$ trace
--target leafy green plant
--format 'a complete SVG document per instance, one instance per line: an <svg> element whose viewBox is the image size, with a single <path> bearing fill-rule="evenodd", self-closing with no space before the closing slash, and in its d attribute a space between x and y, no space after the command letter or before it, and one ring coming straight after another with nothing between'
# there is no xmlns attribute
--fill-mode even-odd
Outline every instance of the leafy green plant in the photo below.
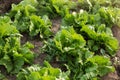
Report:
<svg viewBox="0 0 120 80"><path fill-rule="evenodd" d="M0 24L8 23L12 23L12 22L9 16L0 16Z"/></svg>
<svg viewBox="0 0 120 80"><path fill-rule="evenodd" d="M47 16L43 16L42 18L35 15L33 15L30 17L31 23L30 21L31 24L29 28L30 33L28 33L32 36L36 36L34 35L40 34L40 37L43 38L48 37L52 35L51 29L50 29L52 24L48 18Z"/></svg>
<svg viewBox="0 0 120 80"><path fill-rule="evenodd" d="M66 15L63 19L62 24L66 26L69 25L75 27L81 27L85 25L90 25L95 27L95 29L102 24L106 25L104 26L106 27L110 27L110 28L114 25L115 21L114 22L115 18L116 18L114 13L112 11L114 10L109 10L112 8L107 8L103 7L101 8L95 13L89 13L86 11L81 9L79 13L74 12L71 14L72 13L66 14Z"/></svg>
<svg viewBox="0 0 120 80"><path fill-rule="evenodd" d="M82 34L87 36L84 37L88 38L86 40L88 44L89 45L87 45L90 50L95 52L98 53L99 52L103 54L107 53L108 54L111 56L115 55L115 53L118 49L118 43L117 39L111 36L110 36L103 32L104 33L97 33L89 28L88 26L82 26L84 27L80 30L84 33Z"/></svg>
<svg viewBox="0 0 120 80"><path fill-rule="evenodd" d="M0 72L0 80L4 80L5 76L1 73L1 70Z"/></svg>
<svg viewBox="0 0 120 80"><path fill-rule="evenodd" d="M104 0L78 0L77 5L79 6L77 7L81 7L78 9L82 9L88 12L89 13L94 14L92 15L97 15L95 14L99 12L100 15L102 20L99 22L104 21L102 22L107 23L108 26L114 26L112 25L111 24L111 23L119 26L120 20L119 11L120 13L119 4L120 2L117 0L106 0L108 1Z"/></svg>
<svg viewBox="0 0 120 80"><path fill-rule="evenodd" d="M10 13L8 13L8 14L13 21L13 25L17 27L17 29L21 32L26 32L31 36L41 35L40 36L41 38L45 37L43 38L49 37L52 33L50 29L52 24L51 23L47 16L45 16L41 17L36 15L36 11L37 11L36 7L37 5L37 1L35 0L30 0L32 1L27 0L23 0L22 2L17 5L13 4ZM32 3L34 4L31 4Z"/></svg>
<svg viewBox="0 0 120 80"><path fill-rule="evenodd" d="M53 40L48 41L46 44L47 45L43 47L44 50L43 51L49 55L50 59L51 61L51 59L55 59L57 61L63 62L62 66L63 65L66 64L70 70L71 71L70 78L73 80L96 80L100 77L97 76L102 76L110 72L114 71L114 69L111 65L111 63L109 57L101 56L97 56L99 55L94 56L94 53L89 51L89 49L84 47L86 46L86 42L82 36L82 35L76 33L73 28L69 27L70 28L63 29L59 32L56 35ZM100 70L103 69L105 70Z"/></svg>
<svg viewBox="0 0 120 80"><path fill-rule="evenodd" d="M59 16L64 17L68 12L69 14L69 10L72 9L74 9L76 5L75 2L74 2L71 0L38 0L39 3L37 7L38 9L38 15L42 15L46 14L47 15L51 18L53 18L57 16Z"/></svg>
<svg viewBox="0 0 120 80"><path fill-rule="evenodd" d="M0 46L0 65L4 66L7 70L8 73L18 73L19 71L25 63L27 63L31 64L33 60L34 56L32 51L30 51L30 48L33 48L33 45L29 43L27 43L23 45L20 44L20 38L21 36L16 28L16 27L13 26L8 23L5 23L7 21L6 19L4 23L4 19L3 22L0 22L0 43L1 41Z"/></svg>
<svg viewBox="0 0 120 80"><path fill-rule="evenodd" d="M7 72L11 74L18 73L17 78L17 80L70 80L68 79L75 80L98 80L103 76L115 70L111 63L110 58L112 56L114 56L119 47L118 42L113 36L112 31L111 29L113 25L120 25L120 16L119 1L117 0L62 0L22 0L18 5L12 4L12 8L9 13L5 14L5 16L0 16L0 66L4 66L5 67ZM47 53L48 55L47 59L51 61L54 60L60 62L61 62L61 66L68 72L63 72L58 68L54 68L47 62L43 63L46 65L43 67L38 65L34 65L26 68L27 69L22 69L25 63L26 64L32 64L34 57L34 56L33 52L29 49L33 48L33 45L28 42L22 45L20 41L20 39L22 35L19 33L28 33L31 37L39 35L42 38L47 38L51 36L52 34L51 30L52 24L49 18L54 18L56 17L62 17L62 25L61 30L52 38L54 39L49 39L45 44L42 49L44 53ZM0 73L0 79L6 79L4 75Z"/></svg>
<svg viewBox="0 0 120 80"><path fill-rule="evenodd" d="M115 8L119 7L119 3L120 3L118 0L78 0L77 3L77 4L80 8L81 9L87 10L89 12L90 10L90 13L92 9L96 9L96 10L102 7L115 7Z"/></svg>
<svg viewBox="0 0 120 80"><path fill-rule="evenodd" d="M63 19L62 24L64 26L73 26L73 27L77 33L81 34L84 38L85 39L87 44L86 47L89 48L89 49L97 54L99 53L106 54L106 53L112 56L113 55L115 55L115 53L118 49L118 43L117 39L114 38L111 30L111 26L113 25L113 18L109 16L111 15L111 14L106 12L103 8L100 8L99 12L95 14L90 14L85 11L81 11L80 13L67 14L65 18Z"/></svg>
<svg viewBox="0 0 120 80"><path fill-rule="evenodd" d="M59 68L53 68L48 62L44 62L44 67L38 66L40 65L35 65L28 67L25 69L22 70L22 72L21 70L17 76L17 80L69 80L68 75L70 74L66 72L62 72Z"/></svg>

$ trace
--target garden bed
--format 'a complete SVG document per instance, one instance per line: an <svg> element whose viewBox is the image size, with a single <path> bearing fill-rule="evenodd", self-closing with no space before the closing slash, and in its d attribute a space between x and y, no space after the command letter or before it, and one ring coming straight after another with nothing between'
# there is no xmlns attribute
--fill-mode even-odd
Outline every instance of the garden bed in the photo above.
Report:
<svg viewBox="0 0 120 80"><path fill-rule="evenodd" d="M43 63L47 55L46 53L40 53L40 49L43 45L43 41L41 40L40 40L39 36L34 36L36 37L31 38L28 33L22 33L23 37L21 39L21 44L23 44L27 42L28 41L34 45L34 49L31 50L37 54L37 57L35 57L34 62L34 64L38 64L43 65ZM115 68L115 72L111 73L108 74L101 78L101 80L120 80L120 50L118 50L116 54L116 56L112 57L111 58L112 64ZM1 0L0 3L0 14L4 14L6 12L10 12L8 11L12 8L10 7L12 3L18 3L22 0ZM60 27L62 20L60 17L56 17L56 18L51 19L52 25L51 31L55 34L54 35L60 30ZM119 46L120 44L120 29L119 27L115 25L115 26L112 27L112 31L115 38L116 37L119 42ZM16 79L15 75L11 75L7 73L6 72L5 68L2 66L1 68L0 66L0 70L6 75L9 80L16 80ZM57 67L61 68L61 62L57 61L59 62L55 61L52 61L51 64L53 67ZM50 38L54 38L52 37L54 36L50 37Z"/></svg>

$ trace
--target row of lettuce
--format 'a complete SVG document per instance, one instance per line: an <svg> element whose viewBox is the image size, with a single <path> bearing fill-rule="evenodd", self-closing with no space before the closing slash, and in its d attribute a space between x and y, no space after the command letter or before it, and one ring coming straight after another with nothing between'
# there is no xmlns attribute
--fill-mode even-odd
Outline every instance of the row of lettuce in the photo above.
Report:
<svg viewBox="0 0 120 80"><path fill-rule="evenodd" d="M119 1L111 0L74 0L76 1L70 0L24 0L17 4L18 5L13 4L11 10L7 13L3 15L0 16L0 65L4 66L5 67L8 74L12 74L16 75L17 79L18 80L98 80L103 76L111 72L115 72L115 68L112 65L110 58L114 56L119 47L117 39L113 37L113 34L111 28L115 25L119 25L120 23L120 16ZM21 33L25 33L29 34L30 37L33 37L40 36L40 39L44 39L46 40L41 50L42 53L47 53L48 56L45 62L44 61L44 66L36 65L33 64L34 59L35 55L30 49L33 49L34 47L31 43L27 42L25 44L21 44L21 37L22 37ZM61 17L62 19L60 30L61 31L58 31L56 35L53 34L51 30L52 26L52 22L49 20L57 17ZM66 68L62 71L60 68L54 68L46 61L52 61L54 60L61 63L63 63L59 65ZM4 80L6 78L2 73L2 71L0 71L0 79ZM25 68L26 64L32 66ZM54 37L52 38L50 40L50 37Z"/></svg>

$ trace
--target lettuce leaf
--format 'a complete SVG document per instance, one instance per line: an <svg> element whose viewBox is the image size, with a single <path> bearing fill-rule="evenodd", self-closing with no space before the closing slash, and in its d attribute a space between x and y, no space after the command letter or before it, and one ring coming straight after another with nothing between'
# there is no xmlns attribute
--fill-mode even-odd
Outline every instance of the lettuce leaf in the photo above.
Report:
<svg viewBox="0 0 120 80"><path fill-rule="evenodd" d="M38 65L35 65L28 67L25 69L24 69L18 73L17 78L17 80L22 80L20 79L25 80L55 80L62 79L69 80L68 75L68 73L67 75L64 71L63 73L59 68L54 68L51 66L44 66L42 67ZM47 63L46 61L45 64L49 65L48 61Z"/></svg>

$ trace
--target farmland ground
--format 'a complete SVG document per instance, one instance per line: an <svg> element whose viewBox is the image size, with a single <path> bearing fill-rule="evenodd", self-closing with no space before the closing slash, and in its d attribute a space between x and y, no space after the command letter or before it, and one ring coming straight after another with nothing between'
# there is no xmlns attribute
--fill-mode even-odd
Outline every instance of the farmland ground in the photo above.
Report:
<svg viewBox="0 0 120 80"><path fill-rule="evenodd" d="M35 47L33 50L34 52L38 54L39 55L35 58L34 63L37 64L41 64L41 66L46 57L46 54L44 53L40 54L39 48L42 47L43 43L40 41L38 37L33 38L35 39L30 39L27 34L24 33L22 38L21 41L22 44L28 41L30 41ZM111 58L111 62L112 60L114 67L115 65L116 71L114 73L110 73L102 78L102 80L120 80L120 50L119 50L116 55L115 57ZM0 14L2 14L8 11L9 11L11 3L18 3L22 0L0 0ZM60 26L61 20L60 18L56 18L56 19L51 20L53 24L52 28L53 26L52 30L54 34L59 30ZM119 46L120 44L120 28L116 26L113 26L112 30L114 35L118 40L119 42ZM15 76L13 75L9 75L5 73L3 74L6 74L9 80L16 80ZM52 66L56 67L60 67L60 63L55 62L51 62ZM0 67L1 68L0 70L3 69L3 73L5 69L2 67Z"/></svg>

